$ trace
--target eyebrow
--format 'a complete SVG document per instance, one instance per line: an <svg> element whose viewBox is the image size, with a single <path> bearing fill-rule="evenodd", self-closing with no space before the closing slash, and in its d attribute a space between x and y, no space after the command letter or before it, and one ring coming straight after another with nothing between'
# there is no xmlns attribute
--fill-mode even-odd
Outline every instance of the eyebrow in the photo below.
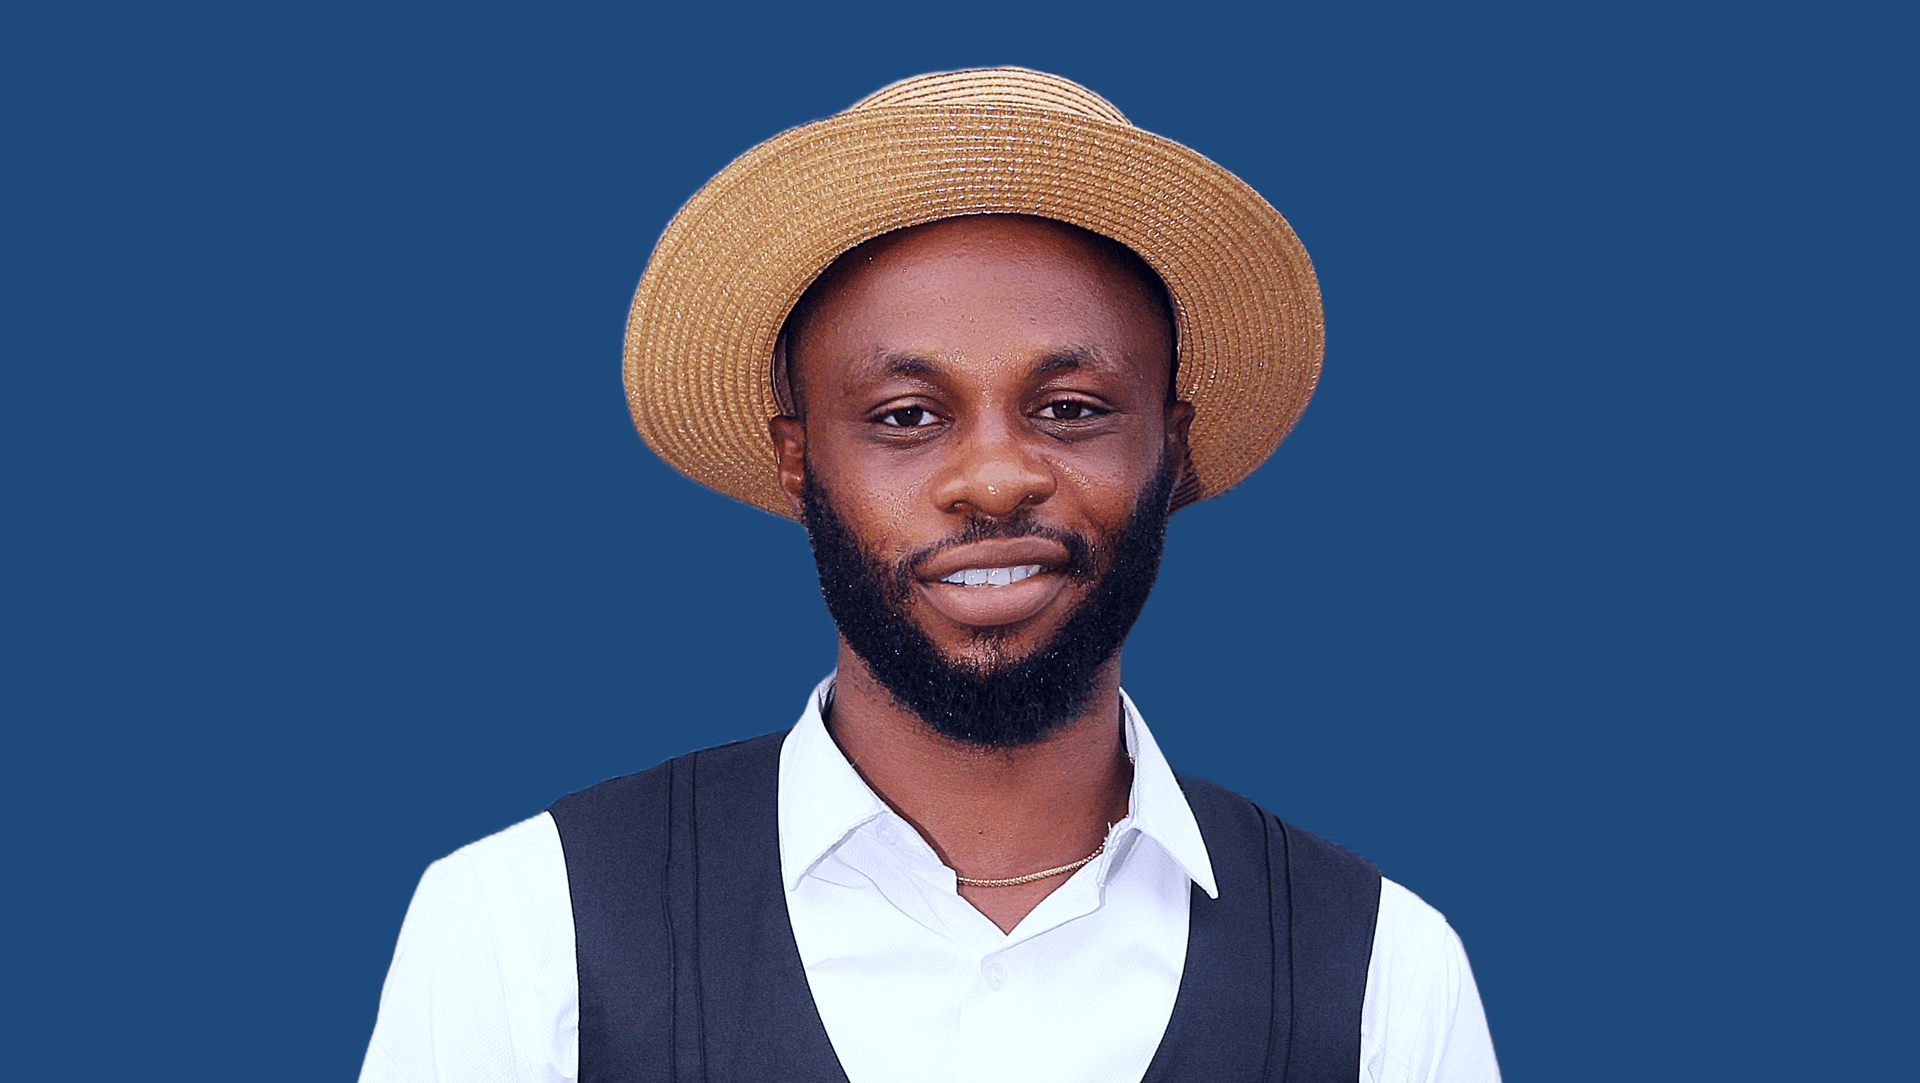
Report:
<svg viewBox="0 0 1920 1083"><path fill-rule="evenodd" d="M1065 347L1050 353L1036 365L1031 375L1037 377L1052 375L1056 373L1076 371L1087 368L1102 368L1102 354L1090 347L1077 345Z"/></svg>
<svg viewBox="0 0 1920 1083"><path fill-rule="evenodd" d="M923 355L907 351L883 351L877 357L874 364L868 367L877 375L918 377L936 375L941 367L932 359Z"/></svg>
<svg viewBox="0 0 1920 1083"><path fill-rule="evenodd" d="M943 366L932 357L909 350L886 350L878 353L870 364L862 367L874 376L933 377L940 373ZM1084 369L1105 367L1102 353L1089 346L1071 345L1047 352L1033 367L1028 375L1035 378Z"/></svg>

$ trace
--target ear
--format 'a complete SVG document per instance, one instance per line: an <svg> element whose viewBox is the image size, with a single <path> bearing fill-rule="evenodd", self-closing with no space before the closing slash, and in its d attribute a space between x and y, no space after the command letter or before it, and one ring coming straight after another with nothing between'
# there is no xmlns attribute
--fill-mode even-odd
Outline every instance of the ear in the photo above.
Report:
<svg viewBox="0 0 1920 1083"><path fill-rule="evenodd" d="M1171 398L1166 407L1165 422L1168 460L1175 465L1174 492L1178 494L1198 485L1198 478L1194 476L1189 444L1189 433L1195 410L1192 402Z"/></svg>
<svg viewBox="0 0 1920 1083"><path fill-rule="evenodd" d="M801 492L805 474L805 426L791 386L786 334L784 328L776 340L771 361L772 388L780 414L769 420L769 432L775 456L778 481L796 519L802 518Z"/></svg>
<svg viewBox="0 0 1920 1083"><path fill-rule="evenodd" d="M804 485L806 442L804 421L797 417L782 415L771 418L768 423L776 464L779 485L787 498L795 518L802 518L801 492Z"/></svg>

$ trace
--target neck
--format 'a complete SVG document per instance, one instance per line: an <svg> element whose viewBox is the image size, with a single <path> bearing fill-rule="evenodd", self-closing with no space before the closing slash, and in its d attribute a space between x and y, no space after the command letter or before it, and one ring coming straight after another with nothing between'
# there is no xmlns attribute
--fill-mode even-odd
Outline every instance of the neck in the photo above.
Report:
<svg viewBox="0 0 1920 1083"><path fill-rule="evenodd" d="M962 876L979 879L1010 878L1079 860L1104 841L1108 826L1125 816L1132 775L1120 722L1119 655L1108 661L1084 710L1037 743L1011 748L985 748L946 737L896 701L842 640L829 728L839 747L874 792L923 836L947 865ZM1068 877L1060 876L1016 887L960 888L961 894L1006 931Z"/></svg>

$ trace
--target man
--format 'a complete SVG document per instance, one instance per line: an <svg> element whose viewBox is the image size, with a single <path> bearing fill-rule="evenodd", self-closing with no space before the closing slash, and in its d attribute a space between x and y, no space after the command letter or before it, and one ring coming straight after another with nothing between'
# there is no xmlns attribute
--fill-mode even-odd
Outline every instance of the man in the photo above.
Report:
<svg viewBox="0 0 1920 1083"><path fill-rule="evenodd" d="M637 427L659 454L700 482L806 524L840 641L838 663L792 731L700 753L589 790L431 867L408 913L363 1071L363 1080L1018 1079L1497 1080L1487 1028L1460 943L1438 914L1358 858L1201 781L1175 777L1119 683L1119 647L1151 588L1170 511L1229 488L1269 454L1305 405L1321 361L1320 307L1310 264L1284 220L1241 182L1190 150L1141 132L1084 87L1042 73L1001 69L914 78L748 152L697 193L664 233L638 291L626 337L627 388Z"/></svg>

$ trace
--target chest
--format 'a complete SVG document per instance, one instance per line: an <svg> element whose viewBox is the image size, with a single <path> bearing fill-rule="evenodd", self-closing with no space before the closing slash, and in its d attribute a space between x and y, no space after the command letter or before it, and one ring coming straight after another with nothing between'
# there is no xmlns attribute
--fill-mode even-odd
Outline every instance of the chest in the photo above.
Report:
<svg viewBox="0 0 1920 1083"><path fill-rule="evenodd" d="M565 798L551 809L565 853L575 923L581 1081L847 1081L849 1076L816 998L779 872L776 796L779 734L681 758ZM1359 1027L1380 886L1379 873L1362 860L1204 782L1180 779L1213 859L1219 897L1189 888L1186 948L1170 1013L1142 1076L1147 1083L1193 1080L1351 1081L1358 1075ZM953 977L1001 993L1013 985L1017 970L1004 957ZM1112 1030L1052 1037L1065 1047L1078 1040L1083 1058ZM986 1064L1008 1049L981 1030L979 1061ZM923 1053L917 1079L949 1067ZM886 989L872 999L917 999ZM1121 958L1112 972L1136 969Z"/></svg>
<svg viewBox="0 0 1920 1083"><path fill-rule="evenodd" d="M1150 841L1134 834L1108 862L1081 868L1006 933L920 864L939 868L937 859L889 861L885 844L844 847L787 893L788 914L811 998L849 1083L881 1083L917 1079L972 1083L1015 1081L1141 1080L1171 1020L1187 959L1191 880L1183 867Z"/></svg>

